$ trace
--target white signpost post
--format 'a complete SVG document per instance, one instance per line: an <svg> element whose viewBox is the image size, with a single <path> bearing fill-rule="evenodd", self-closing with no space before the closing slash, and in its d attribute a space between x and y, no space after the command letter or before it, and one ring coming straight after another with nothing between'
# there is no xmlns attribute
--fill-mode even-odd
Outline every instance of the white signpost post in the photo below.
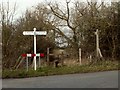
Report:
<svg viewBox="0 0 120 90"><path fill-rule="evenodd" d="M46 35L48 33L45 31L36 31L36 28L32 29L35 31L25 31L24 30L23 35L33 35L34 37L34 54L36 55L36 35ZM35 55L34 58L34 70L36 70L36 57Z"/></svg>

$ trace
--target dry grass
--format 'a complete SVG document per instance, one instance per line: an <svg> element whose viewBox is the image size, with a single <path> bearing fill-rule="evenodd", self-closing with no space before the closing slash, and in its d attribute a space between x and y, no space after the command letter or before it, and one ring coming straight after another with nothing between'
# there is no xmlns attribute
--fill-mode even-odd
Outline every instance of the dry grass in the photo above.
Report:
<svg viewBox="0 0 120 90"><path fill-rule="evenodd" d="M68 66L77 65L80 63L76 60L70 60L66 59L68 60L64 60L64 65Z"/></svg>
<svg viewBox="0 0 120 90"><path fill-rule="evenodd" d="M64 59L64 65L69 66L76 65L80 65L80 62L76 59ZM90 63L90 60L88 59L82 59L81 61L82 65L86 65Z"/></svg>

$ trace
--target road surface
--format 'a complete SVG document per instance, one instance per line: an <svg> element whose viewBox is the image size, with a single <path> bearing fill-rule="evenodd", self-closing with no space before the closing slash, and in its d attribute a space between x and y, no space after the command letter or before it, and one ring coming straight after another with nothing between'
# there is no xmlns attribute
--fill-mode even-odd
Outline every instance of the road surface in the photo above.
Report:
<svg viewBox="0 0 120 90"><path fill-rule="evenodd" d="M31 78L15 79L4 79L2 80L2 84L3 88L118 88L118 71L107 71L105 72L99 72L91 73L75 74L63 75L49 76L37 77Z"/></svg>

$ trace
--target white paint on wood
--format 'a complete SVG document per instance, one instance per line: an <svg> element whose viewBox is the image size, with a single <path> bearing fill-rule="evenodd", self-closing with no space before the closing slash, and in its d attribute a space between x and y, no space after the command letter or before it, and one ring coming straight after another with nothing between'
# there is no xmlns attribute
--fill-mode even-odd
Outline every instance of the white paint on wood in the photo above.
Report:
<svg viewBox="0 0 120 90"><path fill-rule="evenodd" d="M45 31L36 31L35 33L32 31L25 31L24 30L23 35L35 35L33 34L38 35L46 35L48 33Z"/></svg>
<svg viewBox="0 0 120 90"><path fill-rule="evenodd" d="M39 57L40 55L40 53L38 53L37 52L36 57Z"/></svg>
<svg viewBox="0 0 120 90"><path fill-rule="evenodd" d="M27 57L31 57L31 54L27 54Z"/></svg>
<svg viewBox="0 0 120 90"><path fill-rule="evenodd" d="M34 54L36 55L36 36L35 31L36 33L36 28L32 29L34 30ZM36 70L36 56L34 58L34 70Z"/></svg>

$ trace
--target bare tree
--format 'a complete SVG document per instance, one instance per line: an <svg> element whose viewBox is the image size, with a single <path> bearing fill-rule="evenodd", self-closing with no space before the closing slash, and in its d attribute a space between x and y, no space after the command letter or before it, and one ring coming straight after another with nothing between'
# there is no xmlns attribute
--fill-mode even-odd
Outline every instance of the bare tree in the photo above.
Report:
<svg viewBox="0 0 120 90"><path fill-rule="evenodd" d="M75 50L75 55L79 54L78 53L78 48L80 47L78 41L79 43L78 36L78 32L77 27L78 29L79 24L75 24L73 16L74 15L73 11L74 13L74 8L70 7L70 0L66 0L65 3L64 9L62 6L62 9L58 3L57 5L57 3L53 5L50 3L48 4L51 10L53 15L55 16L53 17L57 17L61 22L59 22L58 26L54 26L55 31L59 34L66 39L70 46L74 48ZM64 33L62 30L63 27L68 27L68 31L71 32L72 32L72 38Z"/></svg>
<svg viewBox="0 0 120 90"><path fill-rule="evenodd" d="M15 15L16 9L16 2L11 9L9 2L2 2L0 6L0 14L1 18L2 30L2 49L3 53L2 51L3 55L3 65L5 62L9 63L9 61L6 61L5 57L6 59L7 57L10 52L9 53L9 48L10 42L13 37L13 34L15 30L14 27L13 23Z"/></svg>

